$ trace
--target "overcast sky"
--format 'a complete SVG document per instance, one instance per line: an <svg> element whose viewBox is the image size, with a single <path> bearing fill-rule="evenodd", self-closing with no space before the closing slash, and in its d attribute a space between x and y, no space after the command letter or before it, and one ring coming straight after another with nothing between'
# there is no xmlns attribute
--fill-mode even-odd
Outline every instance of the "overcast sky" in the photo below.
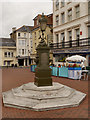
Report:
<svg viewBox="0 0 90 120"><path fill-rule="evenodd" d="M48 14L52 13L53 9L52 11L53 7L52 9L52 0L0 0L0 26L3 26L1 27L0 28L0 37L9 37L9 35L12 29L12 27L14 27L18 28L22 26L23 25L31 25L32 27L33 23L33 18L39 14L42 14L40 13L44 12L44 14Z"/></svg>

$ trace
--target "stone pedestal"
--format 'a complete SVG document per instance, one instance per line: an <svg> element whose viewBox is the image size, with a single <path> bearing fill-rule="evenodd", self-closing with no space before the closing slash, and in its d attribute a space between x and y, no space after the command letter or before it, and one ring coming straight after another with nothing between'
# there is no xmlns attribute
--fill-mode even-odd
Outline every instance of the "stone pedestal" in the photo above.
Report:
<svg viewBox="0 0 90 120"><path fill-rule="evenodd" d="M23 86L18 87L6 92L3 92L3 100L4 106L13 107L23 109L30 109L36 111L41 111L57 109L70 107L74 107L79 105L84 98L85 98L86 94L83 93L71 88L64 85L60 84L56 82L53 82L53 86L39 87L37 87L33 82L31 83L30 81L30 83L22 85Z"/></svg>
<svg viewBox="0 0 90 120"><path fill-rule="evenodd" d="M52 86L52 85L51 70L49 66L49 51L50 49L46 44L44 40L42 40L39 44L36 49L37 53L36 61L37 65L37 66L35 70L35 75L34 84L39 87L46 86Z"/></svg>

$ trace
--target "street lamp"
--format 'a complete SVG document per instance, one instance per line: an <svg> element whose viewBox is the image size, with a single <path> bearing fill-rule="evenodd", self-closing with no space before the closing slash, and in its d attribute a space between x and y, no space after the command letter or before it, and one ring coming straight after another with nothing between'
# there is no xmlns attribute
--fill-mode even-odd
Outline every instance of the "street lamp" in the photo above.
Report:
<svg viewBox="0 0 90 120"><path fill-rule="evenodd" d="M47 18L46 20L43 12L42 15L40 19L39 18L40 28L42 32L44 32L46 28L47 24Z"/></svg>
<svg viewBox="0 0 90 120"><path fill-rule="evenodd" d="M40 45L42 44L46 46L46 42L43 40L47 38L45 37L44 39L44 31L46 30L47 24L47 19L45 17L43 12L42 15L40 19L39 18L40 27L42 34L42 36L40 35L39 39L41 39L39 46Z"/></svg>
<svg viewBox="0 0 90 120"><path fill-rule="evenodd" d="M37 53L36 58L35 62L36 61L37 66L35 70L35 75L34 84L39 87L42 86L52 86L52 85L51 70L49 66L49 51L50 49L47 45L44 39L45 39L44 36L44 32L46 29L47 25L47 21L44 15L44 13L42 13L42 15L40 19L39 18L41 33L42 31L42 36L40 36L41 41L39 43L36 49Z"/></svg>

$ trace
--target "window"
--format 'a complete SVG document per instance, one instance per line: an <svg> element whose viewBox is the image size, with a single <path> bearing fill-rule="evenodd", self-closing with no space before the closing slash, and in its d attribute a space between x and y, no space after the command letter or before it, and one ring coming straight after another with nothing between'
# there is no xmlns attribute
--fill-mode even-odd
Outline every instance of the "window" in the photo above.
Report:
<svg viewBox="0 0 90 120"><path fill-rule="evenodd" d="M60 35L56 34L56 43L59 43L59 36Z"/></svg>
<svg viewBox="0 0 90 120"><path fill-rule="evenodd" d="M76 18L80 17L80 6L78 6L80 5L76 6Z"/></svg>
<svg viewBox="0 0 90 120"><path fill-rule="evenodd" d="M77 43L76 41L77 46L79 46L79 42L80 32L79 28L77 29L76 30L76 37Z"/></svg>
<svg viewBox="0 0 90 120"><path fill-rule="evenodd" d="M22 49L22 55L24 55L24 49Z"/></svg>
<svg viewBox="0 0 90 120"><path fill-rule="evenodd" d="M22 41L21 40L18 41L20 46L21 44L22 46Z"/></svg>
<svg viewBox="0 0 90 120"><path fill-rule="evenodd" d="M19 49L19 56L21 53L21 49Z"/></svg>
<svg viewBox="0 0 90 120"><path fill-rule="evenodd" d="M35 50L36 48L36 42L35 44Z"/></svg>
<svg viewBox="0 0 90 120"><path fill-rule="evenodd" d="M32 33L30 33L30 38L32 38Z"/></svg>
<svg viewBox="0 0 90 120"><path fill-rule="evenodd" d="M13 57L13 52L11 52L11 57Z"/></svg>
<svg viewBox="0 0 90 120"><path fill-rule="evenodd" d="M37 25L39 25L39 21L37 19Z"/></svg>
<svg viewBox="0 0 90 120"><path fill-rule="evenodd" d="M59 15L57 15L56 18L56 25L59 25Z"/></svg>
<svg viewBox="0 0 90 120"><path fill-rule="evenodd" d="M72 9L68 10L68 21L71 21L72 19Z"/></svg>
<svg viewBox="0 0 90 120"><path fill-rule="evenodd" d="M72 0L68 0L67 3L68 4L72 2Z"/></svg>
<svg viewBox="0 0 90 120"><path fill-rule="evenodd" d="M18 36L20 36L20 33L18 33Z"/></svg>
<svg viewBox="0 0 90 120"><path fill-rule="evenodd" d="M56 10L60 9L59 8L59 0L56 0Z"/></svg>
<svg viewBox="0 0 90 120"><path fill-rule="evenodd" d="M8 52L8 57L10 57L10 52Z"/></svg>
<svg viewBox="0 0 90 120"><path fill-rule="evenodd" d="M5 51L4 56L7 57L7 52L6 53Z"/></svg>
<svg viewBox="0 0 90 120"><path fill-rule="evenodd" d="M65 1L63 0L61 0L61 7L64 7L65 3Z"/></svg>
<svg viewBox="0 0 90 120"><path fill-rule="evenodd" d="M26 40L19 40L19 45L25 46L26 44Z"/></svg>
<svg viewBox="0 0 90 120"><path fill-rule="evenodd" d="M65 23L65 14L63 13L61 13L61 22L62 24Z"/></svg>
<svg viewBox="0 0 90 120"><path fill-rule="evenodd" d="M4 61L4 65L6 65L6 61Z"/></svg>
<svg viewBox="0 0 90 120"><path fill-rule="evenodd" d="M56 40L57 46L58 48L59 38L59 34L56 34Z"/></svg>
<svg viewBox="0 0 90 120"><path fill-rule="evenodd" d="M55 55L55 62L65 62L65 60L67 56L65 54L61 54L59 55Z"/></svg>
<svg viewBox="0 0 90 120"><path fill-rule="evenodd" d="M25 50L25 56L26 54L26 48Z"/></svg>
<svg viewBox="0 0 90 120"><path fill-rule="evenodd" d="M31 47L32 45L32 40L31 42Z"/></svg>
<svg viewBox="0 0 90 120"><path fill-rule="evenodd" d="M24 33L24 37L26 37L26 33Z"/></svg>
<svg viewBox="0 0 90 120"><path fill-rule="evenodd" d="M76 29L76 39L79 39L80 35L80 30L78 29L80 28Z"/></svg>
<svg viewBox="0 0 90 120"><path fill-rule="evenodd" d="M40 31L38 31L38 35L40 36Z"/></svg>
<svg viewBox="0 0 90 120"><path fill-rule="evenodd" d="M88 14L90 14L90 0L88 3Z"/></svg>
<svg viewBox="0 0 90 120"><path fill-rule="evenodd" d="M25 46L26 45L26 41L24 40L22 40L22 46Z"/></svg>
<svg viewBox="0 0 90 120"><path fill-rule="evenodd" d="M69 33L69 47L72 47L72 31L67 32Z"/></svg>
<svg viewBox="0 0 90 120"><path fill-rule="evenodd" d="M61 38L62 48L64 48L65 37L64 33L65 32L61 33Z"/></svg>
<svg viewBox="0 0 90 120"><path fill-rule="evenodd" d="M10 66L10 61L7 61L7 65Z"/></svg>
<svg viewBox="0 0 90 120"><path fill-rule="evenodd" d="M36 38L36 31L35 33L35 40Z"/></svg>

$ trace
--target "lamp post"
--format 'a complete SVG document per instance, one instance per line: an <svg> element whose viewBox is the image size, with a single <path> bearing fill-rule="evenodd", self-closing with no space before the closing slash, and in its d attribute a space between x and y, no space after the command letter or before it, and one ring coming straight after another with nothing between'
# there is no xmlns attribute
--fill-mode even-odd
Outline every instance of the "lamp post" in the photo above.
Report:
<svg viewBox="0 0 90 120"><path fill-rule="evenodd" d="M47 21L43 13L42 14L42 15L40 19L39 18L40 27L42 34L40 37L41 40L38 45L36 49L37 52L36 61L37 66L35 70L35 75L34 84L39 87L42 86L52 86L52 85L51 70L49 66L49 51L50 49L47 45L44 39L45 39L44 35L44 31L45 31L47 25Z"/></svg>

